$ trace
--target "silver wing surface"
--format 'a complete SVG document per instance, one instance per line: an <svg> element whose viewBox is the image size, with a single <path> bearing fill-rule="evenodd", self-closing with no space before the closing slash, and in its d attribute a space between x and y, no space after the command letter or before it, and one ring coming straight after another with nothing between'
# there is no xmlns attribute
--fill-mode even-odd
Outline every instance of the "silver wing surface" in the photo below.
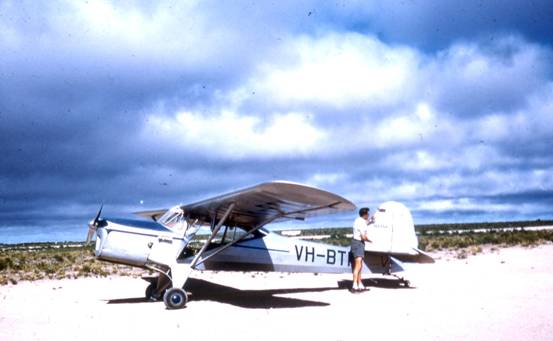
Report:
<svg viewBox="0 0 553 341"><path fill-rule="evenodd" d="M275 181L261 184L191 204L181 206L186 216L205 224L210 224L221 219L229 207L233 205L230 215L225 219L225 225L241 227L248 229L260 227L271 222L287 219L295 219L302 220L311 216L331 214L355 209L355 205L348 200L338 195L317 188L295 183L279 181ZM168 209L136 212L138 215L156 220L165 213Z"/></svg>

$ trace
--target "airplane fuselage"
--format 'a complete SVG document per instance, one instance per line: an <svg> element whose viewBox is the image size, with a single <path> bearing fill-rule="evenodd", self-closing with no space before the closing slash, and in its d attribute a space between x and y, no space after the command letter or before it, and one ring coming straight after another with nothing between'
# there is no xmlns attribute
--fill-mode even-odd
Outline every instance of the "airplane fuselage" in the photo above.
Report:
<svg viewBox="0 0 553 341"><path fill-rule="evenodd" d="M351 273L351 263L349 247L337 246L319 242L314 242L282 236L262 228L251 238L240 241L221 251L219 249L225 245L214 243L209 250L205 252L206 261L198 264L195 268L199 270L256 271L299 272L322 273ZM164 259L177 259L177 263L192 263L193 255L186 256L183 252L192 238L177 235L162 225L152 222L137 220L108 219L98 228L95 253L98 259L140 267L145 267L150 264L164 266ZM364 271L383 272L388 268L389 257L365 257ZM393 272L402 270L399 265L393 262Z"/></svg>

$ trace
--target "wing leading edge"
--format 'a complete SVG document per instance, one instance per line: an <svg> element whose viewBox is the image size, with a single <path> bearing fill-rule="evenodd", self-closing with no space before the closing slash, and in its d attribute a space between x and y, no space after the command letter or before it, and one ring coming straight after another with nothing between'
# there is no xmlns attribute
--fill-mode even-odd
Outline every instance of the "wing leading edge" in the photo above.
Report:
<svg viewBox="0 0 553 341"><path fill-rule="evenodd" d="M313 187L296 183L280 181L275 181L261 184L187 205L181 206L187 216L192 219L197 219L201 222L209 224L214 220L218 220L222 217L229 206L235 204L232 212L225 222L226 225L243 227L248 229L262 226L268 223L285 219L297 219L302 220L308 217L354 210L356 206L348 200L336 194ZM168 210L166 209L136 212L138 215L156 220Z"/></svg>

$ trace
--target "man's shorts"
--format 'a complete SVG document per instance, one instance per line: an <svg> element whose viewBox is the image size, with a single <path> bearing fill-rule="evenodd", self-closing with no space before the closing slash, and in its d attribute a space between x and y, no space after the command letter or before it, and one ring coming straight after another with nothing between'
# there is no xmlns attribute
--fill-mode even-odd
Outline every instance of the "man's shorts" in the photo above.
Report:
<svg viewBox="0 0 553 341"><path fill-rule="evenodd" d="M360 257L364 257L364 249L365 247L364 242L356 239L352 239L351 246L351 253L353 258Z"/></svg>

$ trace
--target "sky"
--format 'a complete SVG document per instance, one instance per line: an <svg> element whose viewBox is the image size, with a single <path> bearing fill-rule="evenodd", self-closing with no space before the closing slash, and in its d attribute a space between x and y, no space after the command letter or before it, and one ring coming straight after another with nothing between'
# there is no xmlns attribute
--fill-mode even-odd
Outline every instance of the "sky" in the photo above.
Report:
<svg viewBox="0 0 553 341"><path fill-rule="evenodd" d="M374 208L388 199L402 202L410 208L417 223L553 219L553 2L549 1L237 1L48 1L0 0L0 242L85 239L86 225L103 201L106 216L188 203L261 182L280 179L310 184L342 195L357 204ZM328 219L318 224L348 226L354 213Z"/></svg>

